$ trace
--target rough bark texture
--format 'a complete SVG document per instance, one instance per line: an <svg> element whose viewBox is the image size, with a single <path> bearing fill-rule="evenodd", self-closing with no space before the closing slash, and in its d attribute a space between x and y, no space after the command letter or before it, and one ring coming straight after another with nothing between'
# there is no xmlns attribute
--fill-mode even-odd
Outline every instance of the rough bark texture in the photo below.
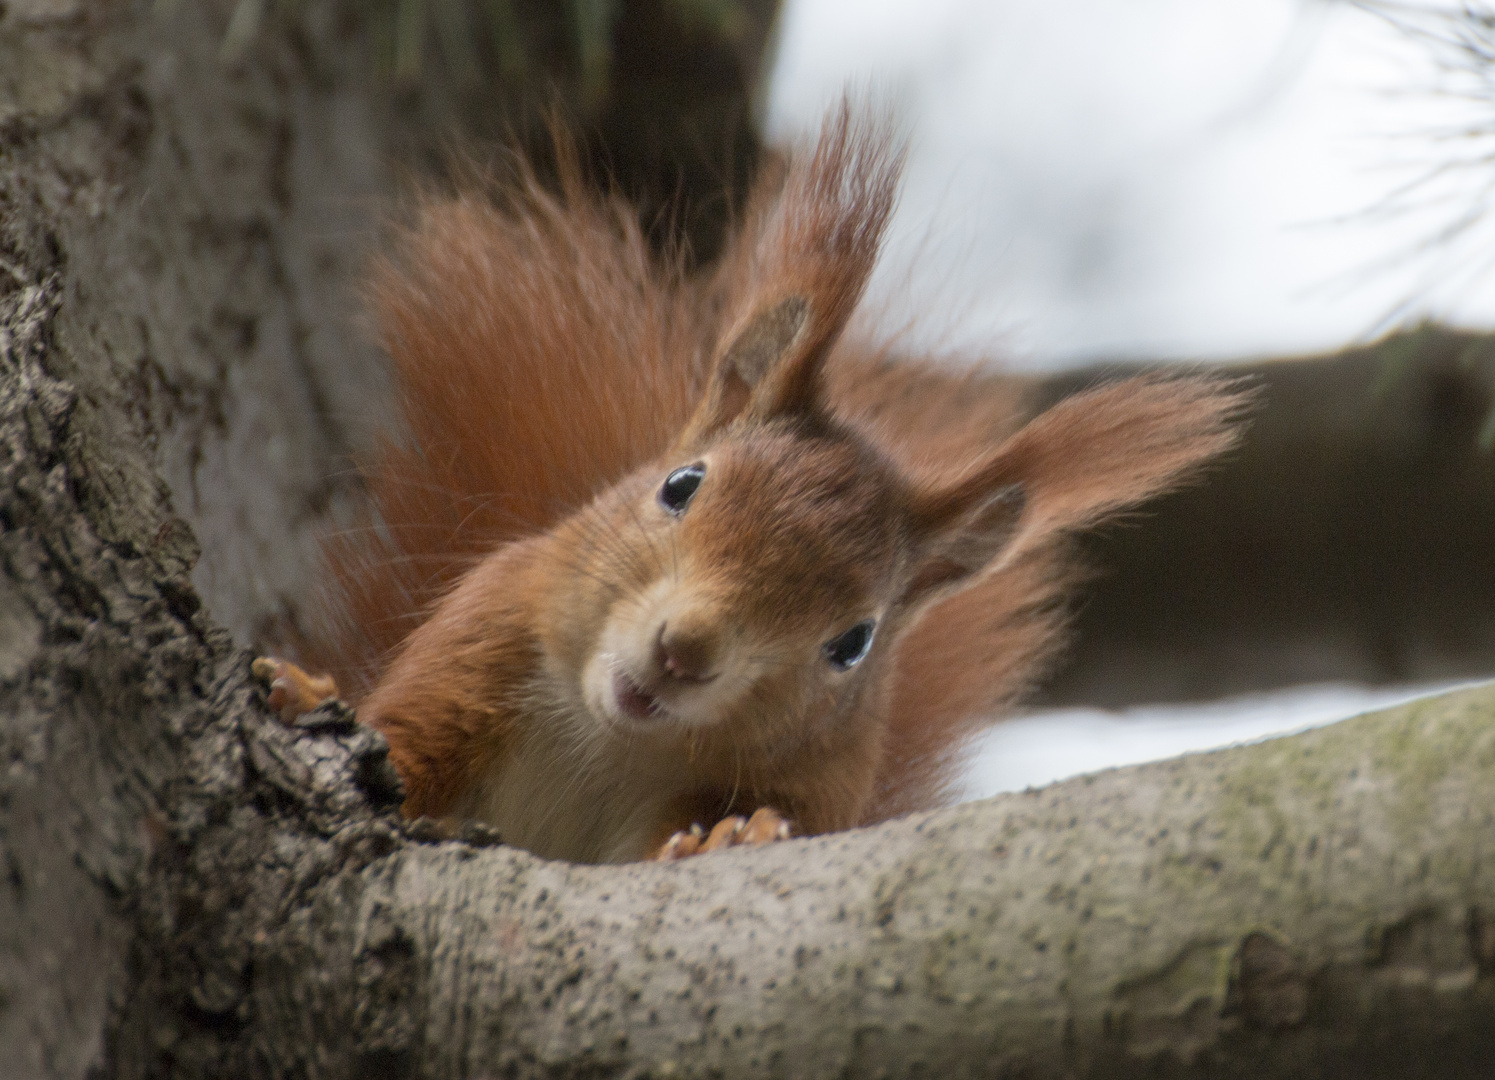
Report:
<svg viewBox="0 0 1495 1080"><path fill-rule="evenodd" d="M399 794L377 737L333 711L291 730L266 715L242 643L288 633L312 574L311 528L353 493L326 469L379 420L379 365L348 327L350 277L371 234L369 199L391 190L385 148L405 115L374 90L335 8L258 43L249 63L225 69L215 58L230 2L188 2L158 23L145 4L24 0L0 17L0 835L0 1056L6 1076L1253 1076L1486 1076L1495 1060L1495 694L1480 690L1282 742L1111 774L855 833L667 866L602 869L543 863L473 831L460 843L421 840L391 812Z"/></svg>
<svg viewBox="0 0 1495 1080"><path fill-rule="evenodd" d="M186 864L218 881L253 881L236 906L204 905L176 932L231 967L150 971L133 993L123 1030L147 1057L161 1054L158 1006L174 994L209 1003L219 1024L183 1032L167 1052L182 1072L355 1076L1207 1076L1480 1077L1495 1063L1495 870L1490 829L1495 808L1495 697L1485 690L1418 704L1286 741L1117 772L848 834L662 866L582 869L460 843L402 846L384 823L358 817L315 836L291 828L288 815L240 809L200 834ZM340 823L344 810L306 795L312 763L342 760L332 737L292 738L249 721L242 725L261 803L267 785Z"/></svg>

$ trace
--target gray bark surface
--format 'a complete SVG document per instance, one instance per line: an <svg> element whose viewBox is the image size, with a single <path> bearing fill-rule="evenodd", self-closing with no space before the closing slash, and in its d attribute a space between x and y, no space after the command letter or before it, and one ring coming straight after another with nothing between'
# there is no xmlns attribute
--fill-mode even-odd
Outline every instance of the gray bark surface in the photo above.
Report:
<svg viewBox="0 0 1495 1080"><path fill-rule="evenodd" d="M283 636L312 580L313 526L348 493L326 475L379 417L382 370L366 340L350 332L353 276L373 229L373 196L392 190L377 134L380 103L360 74L358 52L326 5L293 36L266 36L248 64L225 68L216 57L231 3L189 3L158 19L149 4L31 0L0 12L0 533L0 1061L8 1077L130 1074L123 1061L170 1061L168 1051L133 1052L119 1019L147 965L181 947L179 965L200 963L169 929L143 930L165 844L228 806L224 779L246 758L237 720L251 694L231 642ZM161 1001L159 1015L216 1016L184 998ZM191 890L161 903L194 910ZM212 598L213 620L200 611L199 593ZM143 1037L171 1041L164 1026Z"/></svg>
<svg viewBox="0 0 1495 1080"><path fill-rule="evenodd" d="M19 1077L960 1076L1487 1076L1495 1059L1495 692L1474 690L1276 743L1117 772L860 831L662 866L589 868L542 862L477 831L443 842L395 815L399 792L379 738L333 709L290 729L267 714L241 644L295 621L294 600L312 585L312 529L353 493L323 475L378 417L378 364L347 328L352 270L373 233L369 199L389 190L382 106L336 18L264 39L250 64L223 68L215 57L229 2L182 4L170 24L153 21L148 5L26 0L0 18L0 903L0 1072Z"/></svg>

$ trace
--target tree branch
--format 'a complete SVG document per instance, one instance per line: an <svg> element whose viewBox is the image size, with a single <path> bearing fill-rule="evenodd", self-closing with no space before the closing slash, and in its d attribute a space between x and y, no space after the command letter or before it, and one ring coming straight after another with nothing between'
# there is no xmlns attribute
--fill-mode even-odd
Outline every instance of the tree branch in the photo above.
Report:
<svg viewBox="0 0 1495 1080"><path fill-rule="evenodd" d="M199 867L209 881L259 874L278 883L241 908L250 976L235 1007L246 1040L291 1075L1072 1076L1415 1076L1436 1061L1438 1077L1486 1075L1495 1055L1495 830L1495 691L1480 689L1420 702L1293 738L1105 774L853 832L663 865L576 867L461 843L406 844L380 819L297 842L298 857L282 871L254 865L241 822L206 846L227 853L223 864ZM250 760L328 761L336 738L292 736L258 722L247 724ZM287 786L271 771L258 782Z"/></svg>

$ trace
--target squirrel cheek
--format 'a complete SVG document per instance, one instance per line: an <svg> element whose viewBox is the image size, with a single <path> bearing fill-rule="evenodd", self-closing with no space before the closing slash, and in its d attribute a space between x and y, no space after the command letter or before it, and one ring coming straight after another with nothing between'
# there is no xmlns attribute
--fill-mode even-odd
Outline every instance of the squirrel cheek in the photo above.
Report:
<svg viewBox="0 0 1495 1080"><path fill-rule="evenodd" d="M627 719L629 712L619 700L619 675L626 675L636 684L648 682L648 649L639 646L641 606L637 602L622 605L612 611L598 633L580 673L580 687L584 704L593 717L603 724L610 725Z"/></svg>
<svg viewBox="0 0 1495 1080"><path fill-rule="evenodd" d="M593 717L604 723L609 723L618 712L613 689L613 675L616 665L612 655L600 650L593 653L583 670L581 678L582 697L587 710Z"/></svg>

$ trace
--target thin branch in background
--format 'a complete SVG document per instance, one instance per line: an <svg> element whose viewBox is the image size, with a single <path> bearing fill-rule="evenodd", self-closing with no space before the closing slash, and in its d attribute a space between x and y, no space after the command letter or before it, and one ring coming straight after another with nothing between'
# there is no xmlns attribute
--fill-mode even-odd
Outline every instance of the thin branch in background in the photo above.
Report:
<svg viewBox="0 0 1495 1080"><path fill-rule="evenodd" d="M481 64L469 23L469 5L464 3L438 2L432 5L432 18L435 24L442 54L454 78L459 82L469 84L479 81L481 77Z"/></svg>
<svg viewBox="0 0 1495 1080"><path fill-rule="evenodd" d="M1401 181L1375 203L1352 216L1382 220L1442 214L1442 219L1420 238L1402 245L1360 272L1361 278L1421 262L1420 283L1377 324L1382 330L1400 320L1435 292L1448 295L1454 285L1466 289L1490 273L1492 238L1484 235L1495 209L1495 176L1490 175L1495 159L1495 10L1482 4L1425 5L1387 0L1349 0L1350 6L1386 22L1409 39L1423 44L1433 62L1437 84L1417 91L1424 96L1465 103L1481 114L1468 122L1425 126L1402 134L1436 150L1438 159L1424 164L1416 174Z"/></svg>
<svg viewBox="0 0 1495 1080"><path fill-rule="evenodd" d="M1354 6L1382 19L1427 48L1444 83L1434 89L1437 96L1468 102L1483 115L1467 124L1422 131L1422 138L1443 150L1443 160L1391 193L1377 210L1384 215L1405 214L1453 204L1453 215L1420 242L1406 247L1401 255L1424 263L1419 286L1389 316L1404 319L1416 301L1436 290L1446 294L1474 287L1495 272L1495 245L1488 234L1495 203L1495 31L1495 9L1467 3L1458 7L1424 7L1382 0L1355 0ZM1491 405L1476 436L1476 444L1486 453L1495 453L1495 404ZM1458 192L1437 189L1440 183L1455 181L1461 175L1473 178L1474 186ZM1399 373L1389 370L1381 381L1386 383ZM1433 251L1439 254L1435 263L1428 258Z"/></svg>
<svg viewBox="0 0 1495 1080"><path fill-rule="evenodd" d="M740 3L736 0L672 0L680 16L688 23L699 26L722 38L730 40L739 37L746 29L748 21Z"/></svg>
<svg viewBox="0 0 1495 1080"><path fill-rule="evenodd" d="M1475 234L1490 221L1495 204L1495 183L1488 175L1495 158L1495 9L1470 3L1457 7L1402 3L1391 0L1351 0L1351 6L1384 20L1401 33L1427 47L1441 82L1424 93L1466 103L1482 112L1482 118L1454 126L1428 127L1407 134L1439 149L1441 158L1399 185L1363 212L1370 217L1406 217L1453 206L1453 215L1425 236L1384 259L1381 266L1438 253L1438 265L1428 269L1429 290L1470 259L1483 263L1489 246ZM1452 190L1462 177L1475 178L1474 189Z"/></svg>

